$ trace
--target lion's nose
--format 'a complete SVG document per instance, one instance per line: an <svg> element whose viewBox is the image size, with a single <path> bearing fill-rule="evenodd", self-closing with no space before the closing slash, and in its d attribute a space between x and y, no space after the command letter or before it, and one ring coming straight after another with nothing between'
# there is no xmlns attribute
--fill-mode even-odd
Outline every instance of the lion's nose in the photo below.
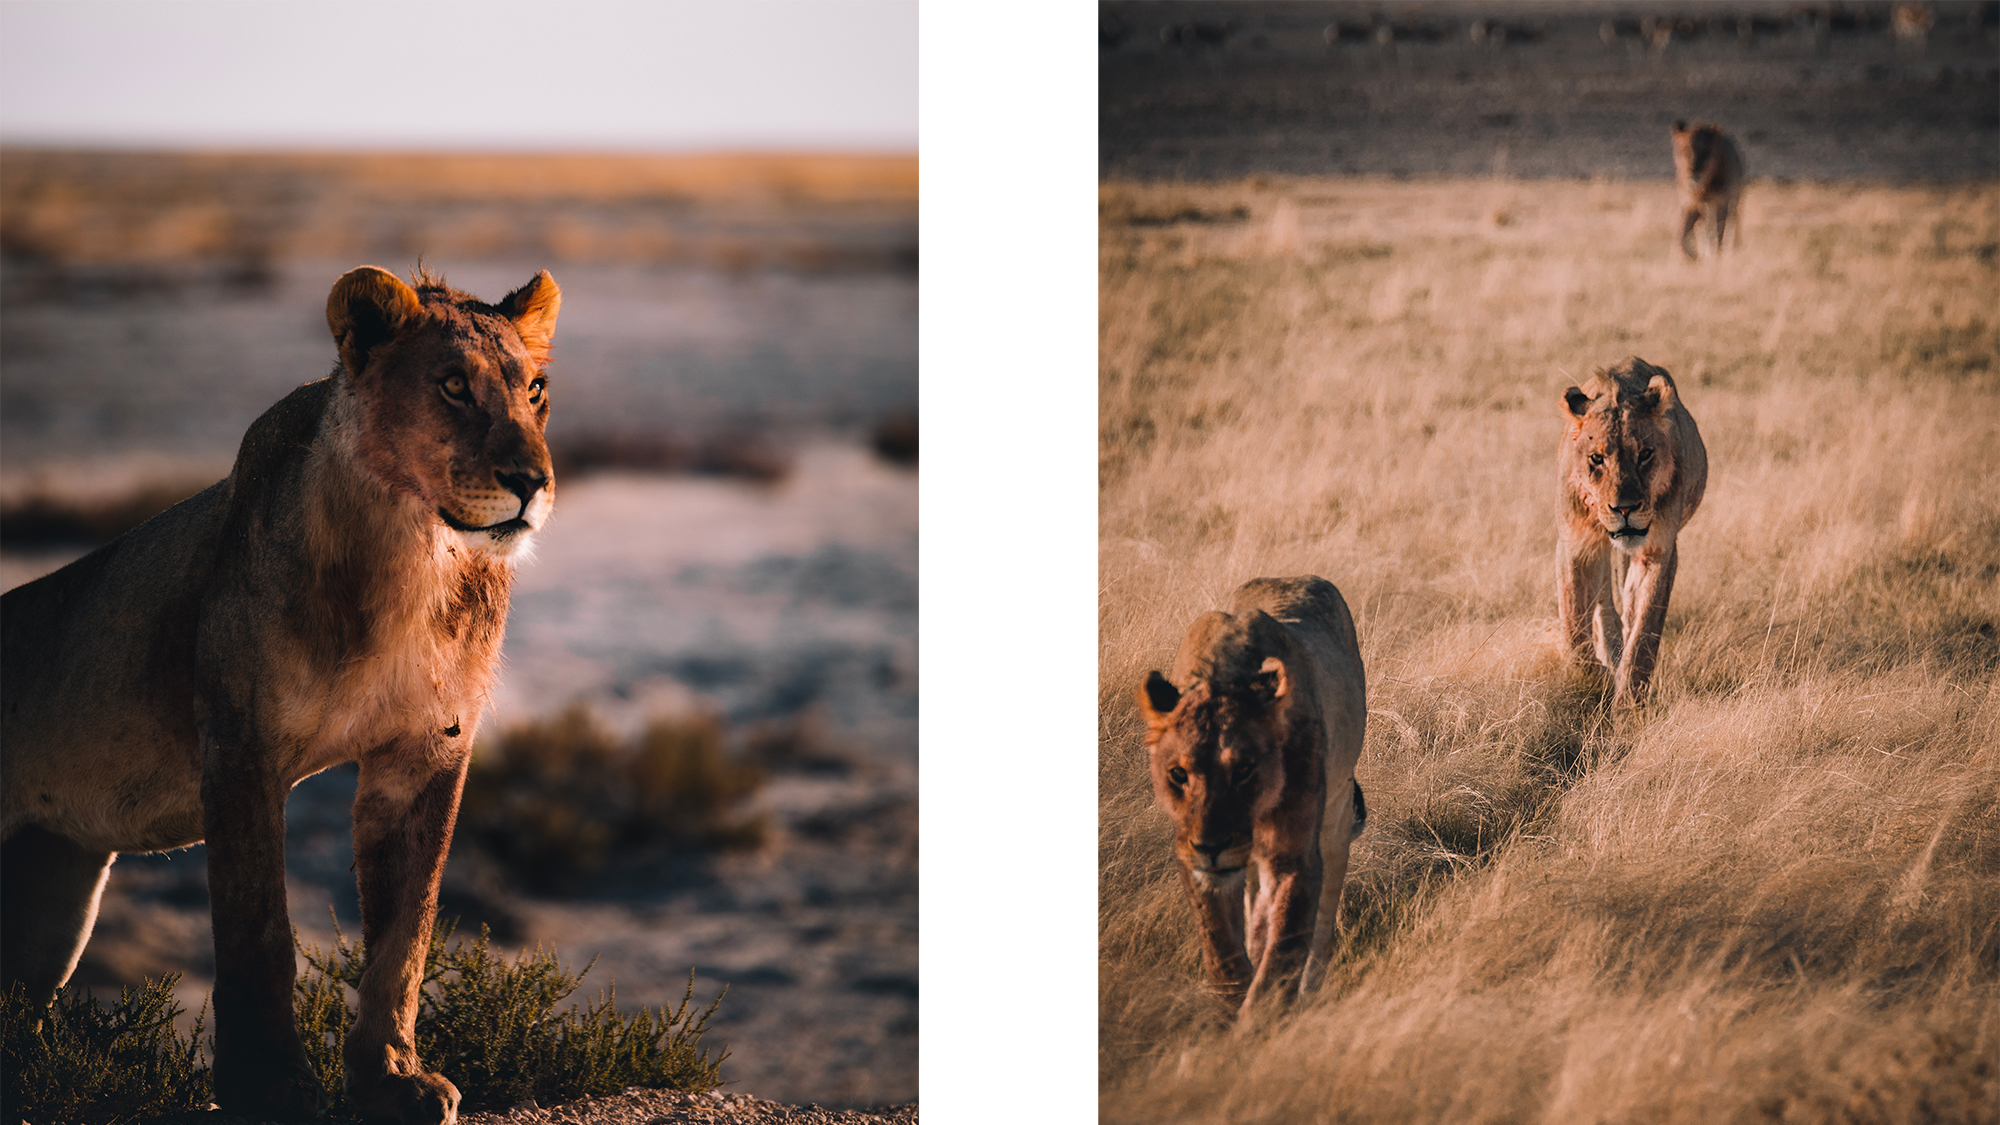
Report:
<svg viewBox="0 0 2000 1125"><path fill-rule="evenodd" d="M1626 505L1614 504L1610 505L1610 510L1615 514L1628 517L1635 512L1642 504L1638 501L1634 501Z"/></svg>
<svg viewBox="0 0 2000 1125"><path fill-rule="evenodd" d="M1220 841L1211 842L1207 841L1196 841L1191 845L1197 852L1206 856L1211 867L1219 866L1221 853L1229 847L1229 841L1225 839Z"/></svg>
<svg viewBox="0 0 2000 1125"><path fill-rule="evenodd" d="M515 495L525 503L548 484L549 479L548 474L533 470L513 473L496 470L495 476L500 485Z"/></svg>

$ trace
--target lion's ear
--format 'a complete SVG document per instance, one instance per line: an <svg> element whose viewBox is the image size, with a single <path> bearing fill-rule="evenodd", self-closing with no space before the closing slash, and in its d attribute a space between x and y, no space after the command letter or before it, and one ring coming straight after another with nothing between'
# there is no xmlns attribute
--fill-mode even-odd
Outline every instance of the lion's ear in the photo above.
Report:
<svg viewBox="0 0 2000 1125"><path fill-rule="evenodd" d="M548 271L542 270L525 285L507 295L496 308L512 322L535 363L544 366L549 360L554 328L561 301L561 292Z"/></svg>
<svg viewBox="0 0 2000 1125"><path fill-rule="evenodd" d="M1654 414L1663 415L1671 411L1677 402L1677 395L1674 387L1664 374L1655 374L1650 380L1647 387L1646 398L1651 405Z"/></svg>
<svg viewBox="0 0 2000 1125"><path fill-rule="evenodd" d="M1677 135L1684 134L1688 131L1688 126L1685 120L1677 120L1672 123L1672 132Z"/></svg>
<svg viewBox="0 0 2000 1125"><path fill-rule="evenodd" d="M1592 399L1577 386L1571 386L1564 393L1564 398L1568 413L1577 418L1583 417L1588 411Z"/></svg>
<svg viewBox="0 0 2000 1125"><path fill-rule="evenodd" d="M343 364L350 373L359 374L365 367L369 352L395 335L404 325L421 315L421 305L414 290L389 271L373 266L362 266L348 272L339 279L330 292L327 305L327 319Z"/></svg>
<svg viewBox="0 0 2000 1125"><path fill-rule="evenodd" d="M1267 706L1287 697L1291 690L1287 671L1283 662L1274 656L1265 658L1258 673L1250 682L1251 693L1261 702Z"/></svg>
<svg viewBox="0 0 2000 1125"><path fill-rule="evenodd" d="M1155 728L1165 725L1168 715L1179 705L1181 694L1158 670L1150 672L1137 694L1139 706L1149 725Z"/></svg>

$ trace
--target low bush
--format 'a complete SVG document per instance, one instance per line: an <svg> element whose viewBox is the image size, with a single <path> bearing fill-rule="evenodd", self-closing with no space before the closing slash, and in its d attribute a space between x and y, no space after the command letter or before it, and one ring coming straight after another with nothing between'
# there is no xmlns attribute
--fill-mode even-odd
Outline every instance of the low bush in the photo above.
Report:
<svg viewBox="0 0 2000 1125"><path fill-rule="evenodd" d="M48 1011L31 1001L19 981L9 986L0 1005L0 1093L6 1120L48 1125L88 1121L96 1125L114 1125L143 1118L207 1108L211 1095L203 1042L204 1012L197 1016L190 1036L178 1035L174 1023L183 1010L173 997L179 974L170 974L121 991L118 1001L109 1007L80 988L64 988Z"/></svg>
<svg viewBox="0 0 2000 1125"><path fill-rule="evenodd" d="M580 705L555 718L510 727L496 742L478 749L464 792L455 839L494 858L528 889L551 894L572 886L575 875L603 868L615 850L625 862L642 863L674 851L755 848L765 841L768 826L763 816L738 814L734 807L763 783L763 771L728 756L721 723L709 717L654 722L632 744L623 746Z"/></svg>
<svg viewBox="0 0 2000 1125"><path fill-rule="evenodd" d="M442 925L433 934L416 1026L417 1049L428 1067L446 1075L461 1090L463 1110L505 1109L529 1100L552 1104L636 1086L702 1093L718 1087L727 1048L713 1054L699 1043L722 998L692 1012L693 978L677 1008L642 1008L629 1018L618 1014L613 988L600 992L593 1002L556 1009L578 989L591 966L572 972L549 950L524 951L513 959L493 951L484 930L477 940L452 942L452 928ZM7 1121L42 1125L112 1125L208 1108L211 1097L204 1009L185 1036L174 1025L183 1010L173 997L177 973L128 989L109 1008L82 988L66 987L46 1012L31 1002L18 982L3 995L4 1032L0 1034L0 1095ZM332 1114L344 1115L342 1048L354 1015L347 998L366 968L363 944L347 942L336 927L334 948L300 947L308 967L295 984L296 1014L308 1057L333 1099Z"/></svg>
<svg viewBox="0 0 2000 1125"><path fill-rule="evenodd" d="M605 990L592 1002L558 1011L556 1006L576 992L591 965L576 973L561 964L553 950L524 951L512 959L491 950L485 929L476 940L452 942L452 929L442 925L433 932L416 1026L417 1049L426 1066L450 1079L461 1090L461 1111L509 1108L529 1100L548 1105L634 1086L704 1092L718 1087L726 1048L714 1056L699 1043L722 998L692 1013L693 977L680 1005L673 1010L644 1008L629 1018L616 1012L614 988ZM334 1100L332 1112L342 1113L342 1047L352 1018L346 990L358 987L366 963L362 942L348 943L336 927L333 948L300 947L309 967L296 984L296 1009L308 1055Z"/></svg>

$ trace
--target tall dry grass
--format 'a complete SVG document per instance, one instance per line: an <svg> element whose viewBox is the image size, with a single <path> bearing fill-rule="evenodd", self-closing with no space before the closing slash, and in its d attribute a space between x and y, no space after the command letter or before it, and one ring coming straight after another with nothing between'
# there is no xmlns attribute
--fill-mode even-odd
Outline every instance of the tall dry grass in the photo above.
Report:
<svg viewBox="0 0 2000 1125"><path fill-rule="evenodd" d="M1664 184L1336 181L1104 186L1101 193L1101 1107L1105 1121L1991 1121L2000 1115L2000 329L2000 189L1752 185L1741 249L1712 264L1676 261L1672 188ZM1369 675L1371 722L1358 773L1373 813L1348 882L1340 958L1324 987L1286 1019L1247 1035L1221 1030L1201 989L1194 930L1171 866L1168 822L1153 806L1131 693L1148 668L1166 666L1185 626L1249 576L1323 574L1354 607ZM1562 388L1629 353L1672 370L1711 454L1707 500L1687 529L1652 705L1615 723L1597 682L1562 665L1554 636L1554 465Z"/></svg>

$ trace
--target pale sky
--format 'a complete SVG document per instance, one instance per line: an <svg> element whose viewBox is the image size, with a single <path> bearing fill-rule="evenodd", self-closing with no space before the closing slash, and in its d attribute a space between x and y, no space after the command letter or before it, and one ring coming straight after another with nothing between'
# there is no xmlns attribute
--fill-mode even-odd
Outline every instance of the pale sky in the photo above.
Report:
<svg viewBox="0 0 2000 1125"><path fill-rule="evenodd" d="M917 7L914 0L729 0L717 3L595 0L0 0L0 142L149 146L707 149L867 149L913 151L917 141Z"/></svg>

